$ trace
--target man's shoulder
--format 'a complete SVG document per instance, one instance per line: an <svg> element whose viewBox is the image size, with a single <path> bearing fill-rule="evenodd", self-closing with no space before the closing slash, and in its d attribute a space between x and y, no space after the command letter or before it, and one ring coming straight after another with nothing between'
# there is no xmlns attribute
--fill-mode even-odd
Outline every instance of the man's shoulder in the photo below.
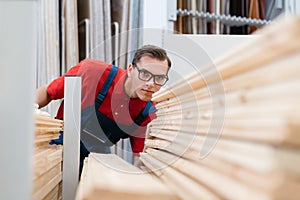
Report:
<svg viewBox="0 0 300 200"><path fill-rule="evenodd" d="M83 60L80 63L82 69L89 70L93 70L106 71L104 70L110 71L111 67L112 69L112 64L104 62L104 61L93 59L88 58ZM124 69L120 68L119 67L119 71L125 71Z"/></svg>
<svg viewBox="0 0 300 200"><path fill-rule="evenodd" d="M79 64L80 69L79 67L78 75L92 77L97 77L102 76L103 72L105 75L105 71L109 71L111 67L111 64L99 60L89 59L83 59Z"/></svg>
<svg viewBox="0 0 300 200"><path fill-rule="evenodd" d="M95 67L100 69L104 69L109 66L110 66L110 64L100 60L92 59L89 58L82 60L80 63L82 67L89 68L95 68Z"/></svg>

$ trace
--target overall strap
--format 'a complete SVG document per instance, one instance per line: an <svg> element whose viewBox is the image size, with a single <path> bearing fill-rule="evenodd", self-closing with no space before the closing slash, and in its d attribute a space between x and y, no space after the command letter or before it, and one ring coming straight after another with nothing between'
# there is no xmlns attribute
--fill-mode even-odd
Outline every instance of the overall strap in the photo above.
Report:
<svg viewBox="0 0 300 200"><path fill-rule="evenodd" d="M95 106L97 111L98 109L102 103L103 101L104 100L109 88L110 88L111 84L115 77L117 73L118 69L118 67L114 65L112 65L112 67L106 80L105 81L105 82L102 88L98 94L95 100Z"/></svg>
<svg viewBox="0 0 300 200"><path fill-rule="evenodd" d="M156 111L155 107L152 106L152 101L148 101L146 105L143 110L142 110L134 121L136 125L140 126L148 114L152 113Z"/></svg>

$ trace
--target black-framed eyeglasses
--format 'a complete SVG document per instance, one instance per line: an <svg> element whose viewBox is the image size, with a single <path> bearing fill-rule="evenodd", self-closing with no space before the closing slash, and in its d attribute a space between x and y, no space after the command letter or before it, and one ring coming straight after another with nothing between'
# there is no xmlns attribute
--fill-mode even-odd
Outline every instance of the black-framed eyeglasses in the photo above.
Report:
<svg viewBox="0 0 300 200"><path fill-rule="evenodd" d="M155 75L148 71L144 69L139 69L136 64L132 65L138 70L138 78L143 81L147 81L151 80L152 77L153 79L154 84L159 85L157 86L162 86L166 84L166 83L169 79L167 75L163 74L159 75Z"/></svg>

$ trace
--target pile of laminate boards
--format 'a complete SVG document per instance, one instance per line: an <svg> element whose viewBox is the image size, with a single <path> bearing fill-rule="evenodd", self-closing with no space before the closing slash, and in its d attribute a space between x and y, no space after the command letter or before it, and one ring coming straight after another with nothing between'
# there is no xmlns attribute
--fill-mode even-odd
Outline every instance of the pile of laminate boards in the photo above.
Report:
<svg viewBox="0 0 300 200"><path fill-rule="evenodd" d="M300 199L300 72L300 18L293 16L287 16L271 23L255 33L258 37L215 60L214 65L207 66L201 70L190 75L165 89L154 94L153 101L157 102L157 118L152 121L148 128L145 150L141 155L141 159L147 169L155 175L177 195L182 199L219 199L242 200Z"/></svg>
<svg viewBox="0 0 300 200"><path fill-rule="evenodd" d="M108 154L90 153L88 157L84 160L84 165L76 195L76 200L92 200L96 199L111 200L120 200L118 199L127 200L141 200L164 199L169 200L179 198L174 194L159 180L148 173L138 168L127 162L115 154Z"/></svg>
<svg viewBox="0 0 300 200"><path fill-rule="evenodd" d="M51 118L51 116L47 112L38 110L35 113L35 131L33 163L33 184L32 199L39 200L43 199L56 200L61 199L61 195L62 166L62 145L49 145L49 142L53 139L57 139L59 136L59 132L63 130L63 121Z"/></svg>

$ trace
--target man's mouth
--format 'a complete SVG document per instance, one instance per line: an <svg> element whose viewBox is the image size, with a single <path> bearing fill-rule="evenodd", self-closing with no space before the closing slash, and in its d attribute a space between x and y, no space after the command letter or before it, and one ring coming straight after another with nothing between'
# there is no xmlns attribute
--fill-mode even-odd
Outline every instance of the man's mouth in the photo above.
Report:
<svg viewBox="0 0 300 200"><path fill-rule="evenodd" d="M155 92L150 90L144 89L141 90L144 91L144 92L153 94Z"/></svg>

